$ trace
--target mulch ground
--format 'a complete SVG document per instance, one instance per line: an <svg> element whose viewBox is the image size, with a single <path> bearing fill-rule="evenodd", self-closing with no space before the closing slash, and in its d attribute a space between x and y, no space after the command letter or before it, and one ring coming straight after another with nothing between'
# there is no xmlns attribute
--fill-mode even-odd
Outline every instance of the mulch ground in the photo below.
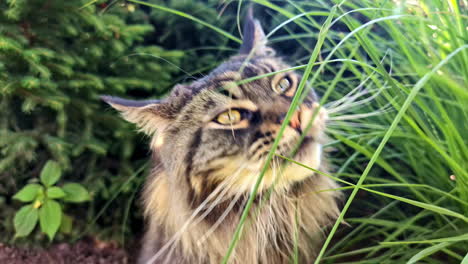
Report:
<svg viewBox="0 0 468 264"><path fill-rule="evenodd" d="M46 249L33 249L19 248L3 244L0 243L0 263L11 264L72 264L76 263L85 264L105 264L109 263L116 264L125 264L132 263L128 254L124 249L120 248L114 243L104 242L92 239L85 239L73 244L62 243L54 245Z"/></svg>

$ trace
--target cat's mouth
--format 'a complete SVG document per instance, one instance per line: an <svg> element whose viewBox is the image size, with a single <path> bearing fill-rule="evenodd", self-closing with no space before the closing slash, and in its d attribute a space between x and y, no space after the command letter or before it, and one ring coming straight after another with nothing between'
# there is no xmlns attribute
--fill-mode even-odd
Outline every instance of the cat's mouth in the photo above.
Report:
<svg viewBox="0 0 468 264"><path fill-rule="evenodd" d="M291 139L286 139L282 141L277 152L278 153L283 156L290 157L295 157L299 155L313 143L319 141L325 129L325 123L328 116L324 108L319 108L318 103L314 103L312 107L302 106L296 111L290 120L289 125L296 133Z"/></svg>
<svg viewBox="0 0 468 264"><path fill-rule="evenodd" d="M316 102L312 107L302 106L297 110L291 118L287 127L282 136L280 143L275 151L274 164L280 164L284 162L284 157L300 162L307 162L310 160L307 156L316 156L316 145L320 143L322 135L325 129L325 123L327 118L327 114L324 108L319 109ZM280 125L278 125L274 131L267 133L251 147L250 151L254 153L249 157L253 161L260 161L265 160L271 150L273 143L278 135Z"/></svg>
<svg viewBox="0 0 468 264"><path fill-rule="evenodd" d="M297 126L295 127L299 127L296 129L301 135L305 133L304 137L318 138L325 128L325 124L327 119L328 119L328 115L326 109L322 107L316 102L310 107L302 105L296 113L298 117L294 120L291 121L292 127ZM293 123L293 121L298 122L298 124Z"/></svg>
<svg viewBox="0 0 468 264"><path fill-rule="evenodd" d="M289 157L294 158L300 156L304 150L306 150L314 141L313 137L311 136L305 136L301 133L300 135L296 141L296 142L292 143L288 143L280 144L275 152L279 155L285 157Z"/></svg>
<svg viewBox="0 0 468 264"><path fill-rule="evenodd" d="M270 164L271 171L278 170L278 165L282 164L281 172L277 173L272 173L272 177L279 177L279 183L286 187L295 182L302 181L315 173L305 167L309 167L318 170L321 164L322 150L322 138L324 133L327 114L325 108L319 108L316 102L312 107L302 106L291 119L289 125L282 138L278 147L275 152L276 154ZM298 164L306 165L302 166Z"/></svg>

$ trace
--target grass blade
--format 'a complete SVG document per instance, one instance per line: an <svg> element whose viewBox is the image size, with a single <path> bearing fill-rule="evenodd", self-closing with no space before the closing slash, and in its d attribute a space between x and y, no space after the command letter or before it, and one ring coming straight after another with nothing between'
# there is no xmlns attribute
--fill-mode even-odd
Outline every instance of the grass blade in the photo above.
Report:
<svg viewBox="0 0 468 264"><path fill-rule="evenodd" d="M283 133L291 118L302 95L308 78L312 70L313 65L316 60L329 28L330 23L336 11L336 5L331 11L329 16L325 22L323 27L319 35L319 38L308 63L302 79L298 87L295 95L277 136L267 157L266 162L255 184L241 216L240 220L237 226L227 252L222 262L223 264L227 264L232 253L241 235L242 230L254 200L263 177L267 170L281 139Z"/></svg>
<svg viewBox="0 0 468 264"><path fill-rule="evenodd" d="M451 53L428 73L424 77L419 80L411 91L385 135L372 157L365 169L359 180L348 199L341 213L337 219L321 250L314 263L318 264L324 254L326 249L338 227L338 226L343 220L344 216L349 208L360 187L363 183L369 172L372 167L377 160L384 147L390 138L393 132L402 118L408 108L418 93L427 82L434 73L436 72L444 65L453 57L460 52L468 47L468 44L458 48Z"/></svg>

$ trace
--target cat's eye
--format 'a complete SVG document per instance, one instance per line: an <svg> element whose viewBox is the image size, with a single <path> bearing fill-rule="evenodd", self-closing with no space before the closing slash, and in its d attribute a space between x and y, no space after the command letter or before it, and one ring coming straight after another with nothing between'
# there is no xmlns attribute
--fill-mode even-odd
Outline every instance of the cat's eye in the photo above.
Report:
<svg viewBox="0 0 468 264"><path fill-rule="evenodd" d="M289 92L294 89L290 89L294 86L294 83L290 76L278 76L276 79L275 77L272 83L272 89L278 94L284 94L287 96L291 96L295 93L293 92L295 91Z"/></svg>
<svg viewBox="0 0 468 264"><path fill-rule="evenodd" d="M252 124L257 124L259 119L258 108L252 102L245 100L237 100L236 102L232 102L229 104L221 108L213 109L213 112L207 114L203 121L206 125L207 128L216 129L227 129L231 130L240 129L244 129L248 127Z"/></svg>
<svg viewBox="0 0 468 264"><path fill-rule="evenodd" d="M280 94L281 94L288 90L290 88L291 84L288 77L284 77L286 78L281 79L277 85L276 84L275 91Z"/></svg>
<svg viewBox="0 0 468 264"><path fill-rule="evenodd" d="M239 123L242 119L242 115L240 111L235 109L230 109L230 110L223 112L217 115L217 116L215 119L216 122L223 125L233 125Z"/></svg>

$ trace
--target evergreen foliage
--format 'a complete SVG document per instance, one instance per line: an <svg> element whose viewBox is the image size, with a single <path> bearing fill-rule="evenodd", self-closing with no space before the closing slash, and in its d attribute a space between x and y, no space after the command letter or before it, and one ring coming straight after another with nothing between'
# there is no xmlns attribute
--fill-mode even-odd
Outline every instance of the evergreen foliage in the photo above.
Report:
<svg viewBox="0 0 468 264"><path fill-rule="evenodd" d="M332 242L323 250L320 263L355 261L359 263L414 263L422 258L428 263L458 263L466 259L467 234L467 136L467 56L466 6L456 1L427 0L415 1L256 1L256 12L267 34L290 18L292 23L283 24L269 39L269 43L292 65L301 65L309 60L326 18L335 11L333 26L327 31L310 83L326 103L341 100L352 91L373 96L373 100L337 111L331 116L358 115L376 112L381 114L353 120L331 120L327 132L333 139L325 147L336 150L328 154L334 175L352 183L365 182L343 219L351 225L335 224L341 228L329 235ZM237 11L239 2L212 0L191 1L187 0L108 1L78 0L7 0L0 2L0 217L0 242L14 237L13 217L21 205L12 200L13 195L25 186L38 183L41 170L49 159L58 162L65 173L57 185L67 182L80 182L91 192L91 202L63 209L75 220L71 238L79 238L84 234L117 238L134 238L142 229L140 208L135 202L141 189L149 153L146 139L99 100L100 93L137 98L159 97L177 83L188 81L208 71L237 50L239 44L184 16L189 15L240 38L237 28L243 14ZM140 3L153 4L179 11L179 15L155 8ZM376 150L388 133L389 139L381 153ZM399 113L402 120L395 127L389 128ZM342 182L343 189L358 189ZM412 100L403 111L402 107L410 96ZM45 241L46 236L36 233L38 239ZM364 170L372 159L372 170ZM243 10L248 1L240 1ZM438 65L444 66L431 72Z"/></svg>
<svg viewBox="0 0 468 264"><path fill-rule="evenodd" d="M0 113L0 201L2 223L0 230L3 239L12 238L12 210L18 208L18 204L14 204L10 197L27 183L37 182L41 169L48 159L57 161L65 172L64 177L66 181L72 180L80 182L90 190L93 200L90 207L75 211L73 217L89 223L91 229L97 229L92 221L105 202L143 163L137 160L146 160L148 152L144 147L142 136L135 133L134 127L122 120L98 99L101 94L132 96L158 97L170 87L179 71L177 67L183 55L181 51L170 51L158 46L144 44L144 38L154 33L154 28L149 22L139 18L146 16L142 11L131 6L118 4L111 6L102 1L92 5L85 5L90 1L66 1L13 0L0 2ZM121 206L101 218L101 224L112 228L121 224L125 207ZM119 198L123 204L128 200L142 179L138 178L128 186Z"/></svg>
<svg viewBox="0 0 468 264"><path fill-rule="evenodd" d="M148 9L150 23L155 26L155 34L153 34L146 39L146 43L157 43L167 48L183 50L185 55L182 59L183 70L186 71L185 78L198 74L207 72L231 55L235 54L240 43L236 43L198 23L191 21L186 18L146 6L140 6L140 8ZM189 14L207 23L221 28L237 36L237 17L236 19L237 5L234 3L224 3L217 0L204 0L200 1L182 0L169 0L165 1L157 0L148 0L148 4L156 4ZM185 81L185 79L181 79L177 81Z"/></svg>

